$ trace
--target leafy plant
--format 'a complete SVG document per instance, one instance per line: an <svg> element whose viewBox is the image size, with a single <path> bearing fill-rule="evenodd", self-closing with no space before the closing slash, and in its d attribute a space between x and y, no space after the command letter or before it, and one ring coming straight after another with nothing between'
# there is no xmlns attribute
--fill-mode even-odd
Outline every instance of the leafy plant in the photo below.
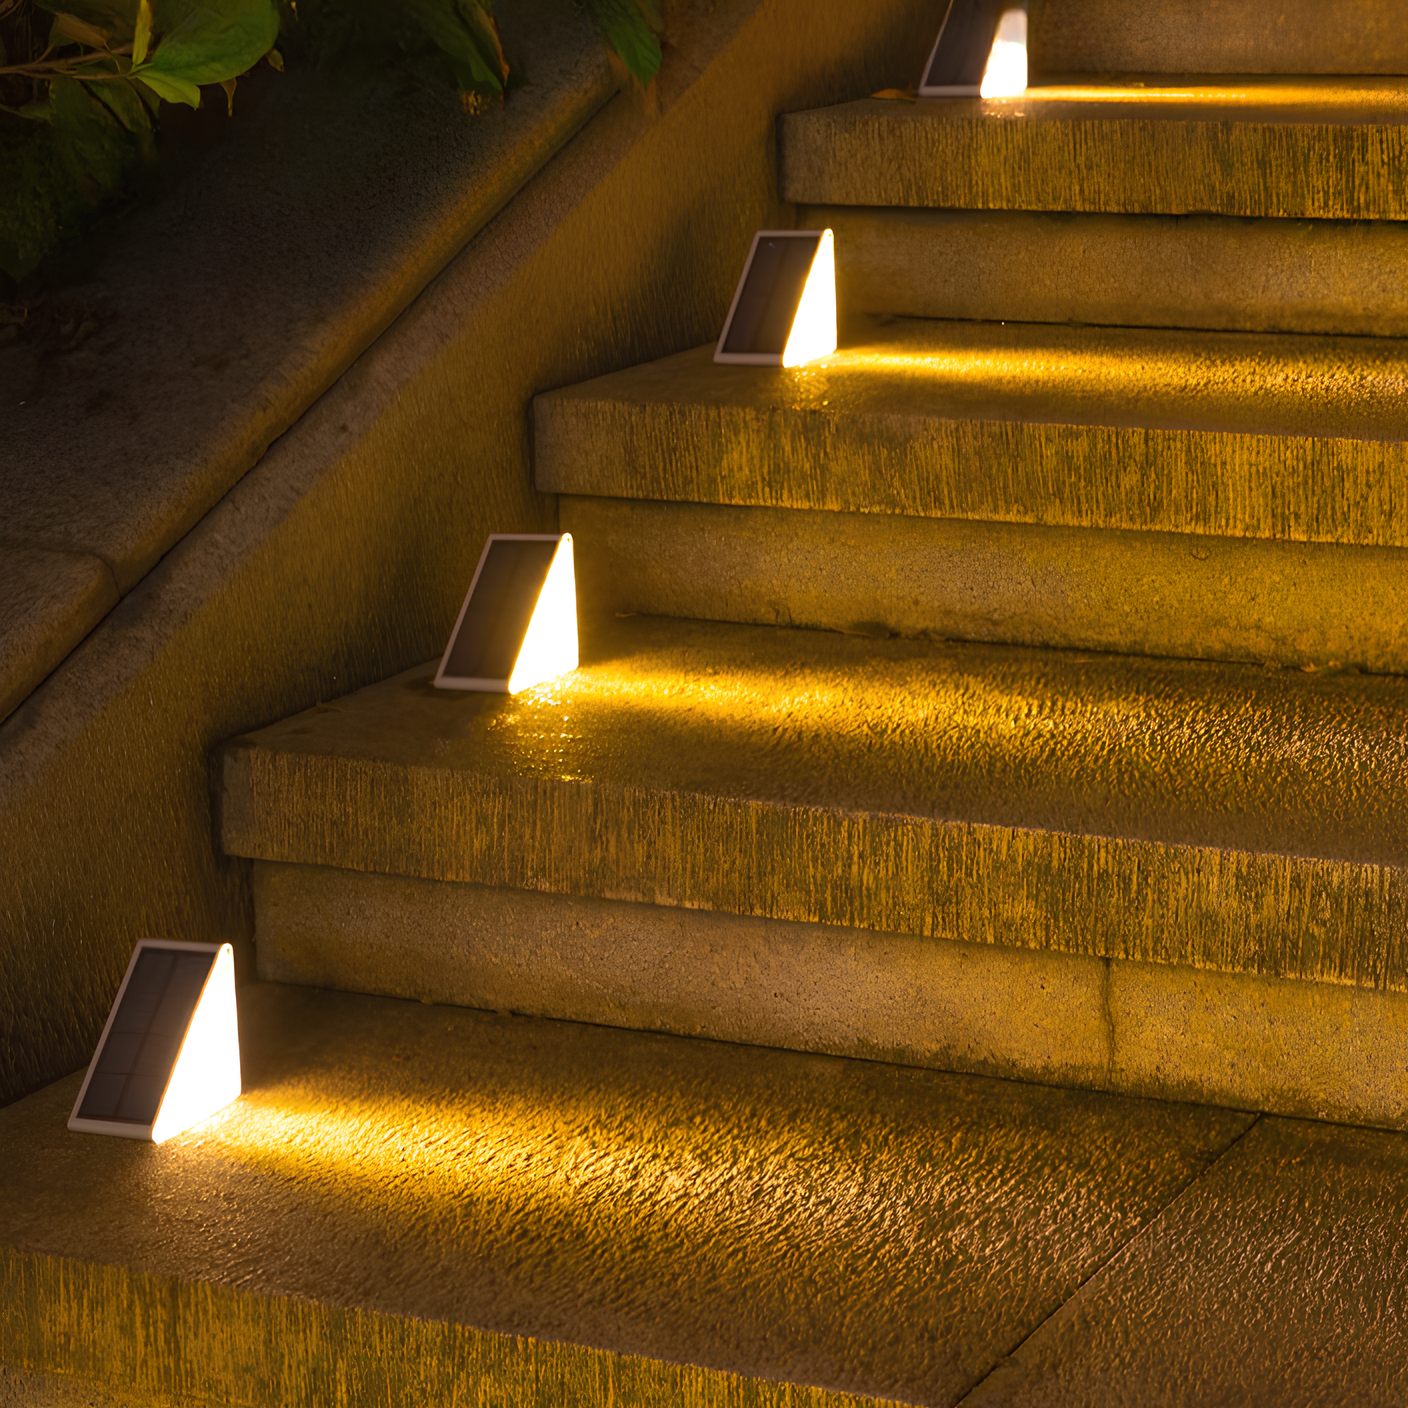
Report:
<svg viewBox="0 0 1408 1408"><path fill-rule="evenodd" d="M662 0L587 0L586 6L611 49L619 58L629 75L645 89L658 73L662 59L659 36L663 29Z"/></svg>
<svg viewBox="0 0 1408 1408"><path fill-rule="evenodd" d="M284 62L274 45L282 26L295 54L324 65L354 59L384 64L388 56L433 55L457 86L468 113L502 98L511 77L492 12L492 0L304 0L302 15L297 0L0 0L0 271L18 281L78 228L102 201L123 189L135 167L155 154L154 132L164 102L199 107L204 86L220 85L232 112L236 79L264 58L280 70ZM631 81L647 89L660 68L661 0L581 0Z"/></svg>
<svg viewBox="0 0 1408 1408"><path fill-rule="evenodd" d="M15 54L7 42L0 69L0 114L0 268L16 279L29 272L98 201L119 189L133 164L154 154L153 123L163 101L199 106L202 85L221 84L232 99L235 79L272 51L278 28L273 0L155 0L93 0L37 0L27 16L28 53Z"/></svg>

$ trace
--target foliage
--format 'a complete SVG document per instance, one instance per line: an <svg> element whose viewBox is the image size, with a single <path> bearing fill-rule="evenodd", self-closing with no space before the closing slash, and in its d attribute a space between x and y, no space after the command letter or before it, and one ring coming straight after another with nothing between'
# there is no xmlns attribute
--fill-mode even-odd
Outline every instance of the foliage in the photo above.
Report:
<svg viewBox="0 0 1408 1408"><path fill-rule="evenodd" d="M468 113L502 98L511 78L489 0L303 0L301 14L298 0L0 0L0 271L19 280L78 228L104 199L123 189L136 166L153 158L162 102L200 106L203 86L221 85L232 114L236 80L264 58L280 70L284 61L274 45L282 30L291 55L322 65L377 67L392 57L435 60L457 86ZM647 88L660 68L661 0L580 0L633 81Z"/></svg>
<svg viewBox="0 0 1408 1408"><path fill-rule="evenodd" d="M154 122L163 101L199 106L202 85L222 84L231 98L235 79L272 51L278 28L273 0L154 0L80 0L38 0L26 9L28 52L12 51L17 24L0 33L6 47L0 70L0 268L15 279L30 271L99 201L120 188L134 163L154 154Z"/></svg>
<svg viewBox="0 0 1408 1408"><path fill-rule="evenodd" d="M587 0L587 8L613 51L621 60L630 76L643 87L647 87L659 71L662 56L658 37L663 28L661 0Z"/></svg>

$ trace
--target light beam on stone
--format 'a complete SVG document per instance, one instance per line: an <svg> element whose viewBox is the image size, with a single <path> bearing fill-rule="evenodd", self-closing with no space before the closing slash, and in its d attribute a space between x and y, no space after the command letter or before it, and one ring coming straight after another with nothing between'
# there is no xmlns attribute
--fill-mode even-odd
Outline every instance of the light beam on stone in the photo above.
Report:
<svg viewBox="0 0 1408 1408"><path fill-rule="evenodd" d="M984 99L1019 97L1026 91L1028 70L1027 57L1027 15L1024 9L1014 8L1006 11L1001 16L980 87L980 96Z"/></svg>

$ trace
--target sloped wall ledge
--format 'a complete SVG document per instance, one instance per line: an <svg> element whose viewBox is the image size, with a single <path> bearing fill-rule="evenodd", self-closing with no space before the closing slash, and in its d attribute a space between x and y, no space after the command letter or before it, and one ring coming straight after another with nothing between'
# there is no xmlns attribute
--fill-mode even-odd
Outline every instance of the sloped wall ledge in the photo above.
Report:
<svg viewBox="0 0 1408 1408"><path fill-rule="evenodd" d="M97 324L97 331L67 352L15 343L0 349L0 717L6 717L239 479L521 187L609 100L616 88L603 45L582 13L558 0L520 0L504 9L504 42L527 81L502 105L468 118L451 86L426 88L395 72L361 84L319 73L260 71L239 87L237 114L194 172L84 250L59 299Z"/></svg>

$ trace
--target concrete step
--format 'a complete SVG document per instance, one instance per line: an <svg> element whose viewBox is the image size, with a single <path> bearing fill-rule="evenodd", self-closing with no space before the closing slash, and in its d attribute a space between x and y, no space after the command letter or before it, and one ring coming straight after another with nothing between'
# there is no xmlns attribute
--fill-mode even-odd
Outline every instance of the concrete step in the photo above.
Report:
<svg viewBox="0 0 1408 1408"><path fill-rule="evenodd" d="M567 494L816 509L1395 547L1408 546L1408 519L1397 508L1408 484L1408 343L1393 339L1327 338L897 320L856 334L835 355L796 369L717 366L708 346L539 396L535 401L536 478L539 489Z"/></svg>
<svg viewBox="0 0 1408 1408"><path fill-rule="evenodd" d="M588 1408L668 1402L831 1408L884 1401L947 1406L972 1391L1050 1402L1073 1373L1098 1384L1082 1402L1114 1401L1133 1383L1196 1382L1207 1401L1229 1401L1251 1371L1279 1403L1302 1404L1332 1379L1343 1401L1374 1402L1404 1379L1404 1338L1391 1312L1406 1287L1395 1232L1404 1214L1405 1137L841 1060L258 984L240 993L246 1095L206 1124L160 1147L65 1131L76 1075L0 1112L0 1361L18 1376L110 1389L115 1402L286 1404L580 1403ZM1121 1337L1136 1346L1136 1369L1108 1359ZM1229 1352L1254 1305L1258 1335Z"/></svg>
<svg viewBox="0 0 1408 1408"><path fill-rule="evenodd" d="M1028 56L1036 73L1137 74L1367 74L1400 75L1408 71L1408 11L1383 0L1280 0L1271 11L1262 0L1221 0L1214 6L1203 0L1149 0L1132 7L1123 0L1031 0Z"/></svg>
<svg viewBox="0 0 1408 1408"><path fill-rule="evenodd" d="M1398 671L1408 666L1408 581L1404 388L1408 383L1408 343L1389 340L899 320L864 327L837 355L797 370L714 366L707 347L538 397L534 407L537 485L562 495L562 524L578 533L584 598L603 609L1116 651Z"/></svg>
<svg viewBox="0 0 1408 1408"><path fill-rule="evenodd" d="M1051 323L1402 337L1408 333L1408 227L1398 221L1247 219L1230 217L1047 213L1017 210L942 210L803 205L796 216L800 228L832 228L835 234L836 278L840 308L862 313L994 322Z"/></svg>
<svg viewBox="0 0 1408 1408"><path fill-rule="evenodd" d="M1165 215L1204 214L1302 219L1386 220L1408 218L1408 140L1404 140L1408 101L1400 78L1242 79L1211 82L1195 79L1156 85L1033 87L1021 100L868 100L782 116L778 132L782 198L803 205L914 207Z"/></svg>
<svg viewBox="0 0 1408 1408"><path fill-rule="evenodd" d="M954 647L642 618L603 626L585 639L582 670L516 698L435 692L428 666L227 745L219 833L227 853L256 860L256 948L263 977L1116 1089L1389 1124L1408 1118L1408 955L1402 945L1408 850L1396 821L1408 789L1408 681L982 647Z"/></svg>

